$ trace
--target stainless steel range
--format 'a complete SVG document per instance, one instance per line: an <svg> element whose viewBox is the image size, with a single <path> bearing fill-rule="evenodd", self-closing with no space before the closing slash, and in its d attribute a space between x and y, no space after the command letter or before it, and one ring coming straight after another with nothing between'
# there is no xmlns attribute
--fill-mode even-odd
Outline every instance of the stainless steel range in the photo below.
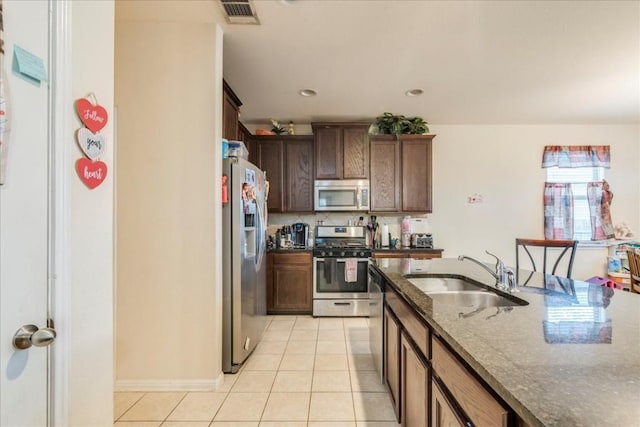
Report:
<svg viewBox="0 0 640 427"><path fill-rule="evenodd" d="M315 236L313 272L314 289L313 296L313 316L369 316L369 309L368 264L371 256L371 249L367 246L366 231L365 227L349 226L315 226Z"/></svg>

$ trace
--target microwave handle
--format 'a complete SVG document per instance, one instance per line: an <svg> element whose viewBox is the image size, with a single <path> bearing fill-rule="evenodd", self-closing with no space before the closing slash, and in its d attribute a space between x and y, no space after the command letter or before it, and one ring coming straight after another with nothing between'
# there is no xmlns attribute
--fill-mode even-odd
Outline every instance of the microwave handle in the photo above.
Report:
<svg viewBox="0 0 640 427"><path fill-rule="evenodd" d="M357 207L358 210L362 208L361 193L361 189L358 185L357 189L356 193L357 193L356 197Z"/></svg>

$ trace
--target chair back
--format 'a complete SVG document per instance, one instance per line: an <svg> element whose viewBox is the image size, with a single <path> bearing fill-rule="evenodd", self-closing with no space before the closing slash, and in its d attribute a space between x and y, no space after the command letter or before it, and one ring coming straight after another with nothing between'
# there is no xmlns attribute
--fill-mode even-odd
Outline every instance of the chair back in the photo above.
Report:
<svg viewBox="0 0 640 427"><path fill-rule="evenodd" d="M516 238L516 271L520 270L520 252L523 250L528 256L530 263L530 269L533 271L540 271L544 274L558 275L564 277L571 278L574 259L578 241L576 240L560 240L530 239ZM534 257L532 253L534 247L540 249L534 252L542 252L541 256ZM558 268L563 260L565 260L562 264L568 268L557 273ZM535 259L542 263L542 270L539 269Z"/></svg>
<svg viewBox="0 0 640 427"><path fill-rule="evenodd" d="M629 262L630 278L630 291L634 293L640 293L640 254L636 253L636 251L632 249L627 249L627 257Z"/></svg>

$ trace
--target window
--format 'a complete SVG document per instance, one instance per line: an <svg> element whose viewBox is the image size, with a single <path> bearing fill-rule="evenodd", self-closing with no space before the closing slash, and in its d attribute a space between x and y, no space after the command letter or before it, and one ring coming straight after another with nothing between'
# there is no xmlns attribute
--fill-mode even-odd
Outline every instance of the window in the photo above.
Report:
<svg viewBox="0 0 640 427"><path fill-rule="evenodd" d="M564 183L572 183L574 214L573 212L574 226L573 240L590 241L592 236L591 219L587 195L587 182L603 181L604 177L604 167L591 167L561 168L554 166L546 168L547 172L547 182Z"/></svg>

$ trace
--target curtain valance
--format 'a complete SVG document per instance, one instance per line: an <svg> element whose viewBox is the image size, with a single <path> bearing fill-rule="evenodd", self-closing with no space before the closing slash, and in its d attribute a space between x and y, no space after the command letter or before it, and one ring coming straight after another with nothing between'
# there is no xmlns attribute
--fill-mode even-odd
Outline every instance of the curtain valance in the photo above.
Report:
<svg viewBox="0 0 640 427"><path fill-rule="evenodd" d="M610 168L610 146L606 145L598 146L586 145L582 146L576 145L574 146L545 146L543 155L542 168L544 168L556 166L562 168L591 167L601 167Z"/></svg>

